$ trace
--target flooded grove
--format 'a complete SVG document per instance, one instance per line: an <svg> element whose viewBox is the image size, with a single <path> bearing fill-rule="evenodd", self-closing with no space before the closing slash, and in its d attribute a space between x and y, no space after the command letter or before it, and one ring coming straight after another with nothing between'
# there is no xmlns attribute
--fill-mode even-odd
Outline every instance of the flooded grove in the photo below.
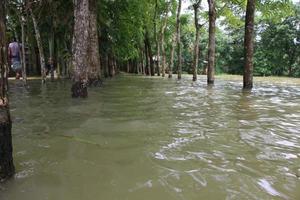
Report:
<svg viewBox="0 0 300 200"><path fill-rule="evenodd" d="M96 200L173 200L224 199L229 200L258 199L285 199L296 200L300 198L300 81L296 79L280 79L260 78L255 80L255 86L252 92L242 92L242 79L235 77L218 77L214 87L207 87L205 76L193 84L189 75L180 80L121 75L105 82L103 87L89 89L89 99L70 99L70 82L61 80L41 86L39 79L30 81L28 89L24 89L19 82L10 81L11 114L13 121L14 160L16 167L16 176L8 182L0 184L0 200Z"/></svg>

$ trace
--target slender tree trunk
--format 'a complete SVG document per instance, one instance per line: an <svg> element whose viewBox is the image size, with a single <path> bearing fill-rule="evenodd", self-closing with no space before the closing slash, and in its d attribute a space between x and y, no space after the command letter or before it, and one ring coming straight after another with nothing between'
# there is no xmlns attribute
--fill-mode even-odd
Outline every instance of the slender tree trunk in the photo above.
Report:
<svg viewBox="0 0 300 200"><path fill-rule="evenodd" d="M52 81L54 81L54 36L53 23L51 24L52 28L51 26L51 31L49 39L49 62L48 60L50 67L51 82Z"/></svg>
<svg viewBox="0 0 300 200"><path fill-rule="evenodd" d="M152 53L150 40L149 38L148 31L146 31L145 37L147 50L149 62L150 64L150 72L151 76L154 76L155 74L155 70L154 66L153 55Z"/></svg>
<svg viewBox="0 0 300 200"><path fill-rule="evenodd" d="M160 47L158 38L157 29L157 21L158 5L158 0L156 0L155 3L155 12L153 21L154 25L154 36L156 44L157 56L156 54L157 58L157 75L160 76Z"/></svg>
<svg viewBox="0 0 300 200"><path fill-rule="evenodd" d="M40 62L41 67L42 83L45 83L46 81L46 66L44 52L42 44L42 42L39 29L38 26L35 16L31 8L30 11L34 27L36 40L39 52Z"/></svg>
<svg viewBox="0 0 300 200"><path fill-rule="evenodd" d="M146 75L144 61L144 52L141 48L140 52L141 64L141 70L143 75Z"/></svg>
<svg viewBox="0 0 300 200"><path fill-rule="evenodd" d="M174 65L174 57L176 42L176 37L177 37L175 33L173 36L172 43L171 52L170 59L169 70L169 74L168 78L172 78L173 71Z"/></svg>
<svg viewBox="0 0 300 200"><path fill-rule="evenodd" d="M145 45L145 49L144 54L145 52L145 56L146 70L145 68L146 75L150 75L150 61L149 57L147 44L146 39L146 35L144 41Z"/></svg>
<svg viewBox="0 0 300 200"><path fill-rule="evenodd" d="M244 67L243 88L245 89L252 89L253 85L253 64L254 44L254 25L255 5L255 0L247 0L246 18L245 25L245 29L244 50Z"/></svg>
<svg viewBox="0 0 300 200"><path fill-rule="evenodd" d="M182 0L179 0L178 3L178 7L176 21L176 25L177 41L177 47L178 45L177 51L177 55L178 59L177 66L178 79L180 80L181 79L182 69L182 52L181 37L181 24L180 20L181 10Z"/></svg>
<svg viewBox="0 0 300 200"><path fill-rule="evenodd" d="M74 23L73 44L72 49L73 55L72 59L73 69L73 76L72 78L73 84L71 89L73 98L77 98L80 97L85 98L88 94L87 90L88 80L87 73L89 62L88 57L89 35L89 21L89 0L75 0L74 11Z"/></svg>
<svg viewBox="0 0 300 200"><path fill-rule="evenodd" d="M164 17L164 19L161 30L161 39L160 44L161 42L162 59L162 77L165 77L166 61L166 56L165 43L164 45L165 41L165 32L167 24L168 19L169 5L167 5L167 7Z"/></svg>
<svg viewBox="0 0 300 200"><path fill-rule="evenodd" d="M0 81L0 179L6 179L12 177L15 171L12 154L13 150L12 143L12 133L11 135L12 127L12 122L10 116L9 103L7 94L8 86L8 82L7 78L8 72L7 56L6 35L6 0L1 0L0 3L0 76L1 74Z"/></svg>
<svg viewBox="0 0 300 200"><path fill-rule="evenodd" d="M117 69L116 62L116 58L114 53L113 52L112 59L112 68L111 75L113 78L116 74L116 67Z"/></svg>
<svg viewBox="0 0 300 200"><path fill-rule="evenodd" d="M193 81L196 81L197 79L198 66L199 56L199 48L200 30L200 26L198 18L198 13L201 2L201 0L199 0L193 5L194 9L194 19L196 31L196 34L194 47L193 64Z"/></svg>
<svg viewBox="0 0 300 200"><path fill-rule="evenodd" d="M215 43L215 32L216 26L215 28L216 17L215 0L208 0L209 10L209 35L208 54L208 62L207 83L210 84L214 84L214 80L215 80L214 76L215 72L215 48L216 50Z"/></svg>
<svg viewBox="0 0 300 200"><path fill-rule="evenodd" d="M89 0L89 10L90 14L89 29L89 39L88 56L89 60L87 61L89 62L88 67L88 81L89 85L99 85L101 77L101 72L99 46L98 26L97 23L97 12L96 8L97 8L96 0Z"/></svg>
<svg viewBox="0 0 300 200"><path fill-rule="evenodd" d="M60 43L58 39L56 39L56 63L57 67L56 65L57 78L59 79L61 76L62 69L61 68L61 60L59 56L60 56L59 53Z"/></svg>
<svg viewBox="0 0 300 200"><path fill-rule="evenodd" d="M127 69L126 72L129 73L130 71L130 63L128 59L127 62L127 66L126 64Z"/></svg>
<svg viewBox="0 0 300 200"><path fill-rule="evenodd" d="M106 52L105 57L105 68L104 72L105 70L104 74L106 78L109 77L109 57L108 52Z"/></svg>
<svg viewBox="0 0 300 200"><path fill-rule="evenodd" d="M27 84L27 80L26 63L25 46L25 32L24 23L25 19L23 15L20 20L21 24L21 42L22 44L21 49L22 57L21 55L22 61L22 78L25 85Z"/></svg>

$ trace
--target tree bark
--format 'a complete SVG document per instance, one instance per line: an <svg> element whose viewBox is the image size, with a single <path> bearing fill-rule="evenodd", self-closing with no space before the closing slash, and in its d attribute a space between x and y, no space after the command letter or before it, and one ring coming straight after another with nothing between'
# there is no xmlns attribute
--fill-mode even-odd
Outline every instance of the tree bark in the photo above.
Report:
<svg viewBox="0 0 300 200"><path fill-rule="evenodd" d="M176 20L176 24L177 46L178 46L177 51L178 62L177 63L177 71L179 81L181 79L182 69L182 53L181 36L181 24L180 20L181 10L182 0L179 0L178 3L178 7Z"/></svg>
<svg viewBox="0 0 300 200"><path fill-rule="evenodd" d="M150 72L151 76L154 76L155 74L155 70L154 65L153 56L151 48L151 45L148 33L148 32L147 30L145 36L145 40L148 56L148 57L150 65Z"/></svg>
<svg viewBox="0 0 300 200"><path fill-rule="evenodd" d="M208 59L207 78L207 83L210 84L214 84L214 80L215 80L214 76L215 74L215 48L216 50L215 43L215 29L216 29L215 25L216 21L216 17L215 0L208 0L209 10L209 35L208 54Z"/></svg>
<svg viewBox="0 0 300 200"><path fill-rule="evenodd" d="M89 0L89 10L90 14L89 23L89 35L88 60L88 84L90 85L94 85L94 86L99 85L100 82L101 84L101 66L100 62L99 43L98 29L96 28L98 27L97 22L97 12L96 8L97 8L96 0Z"/></svg>
<svg viewBox="0 0 300 200"><path fill-rule="evenodd" d="M145 60L146 68L145 69L146 75L150 75L150 61L149 57L147 44L146 39L146 34L145 36L144 42L145 44L145 52L144 50L145 56Z"/></svg>
<svg viewBox="0 0 300 200"><path fill-rule="evenodd" d="M244 49L244 69L243 84L243 88L246 89L252 89L253 85L253 64L254 44L254 25L255 5L255 0L247 0L246 18L245 25Z"/></svg>
<svg viewBox="0 0 300 200"><path fill-rule="evenodd" d="M155 12L153 21L154 25L154 37L156 44L157 56L156 54L157 58L157 75L160 76L160 48L158 36L157 31L157 22L156 24L158 9L158 0L154 1L156 2L155 5Z"/></svg>
<svg viewBox="0 0 300 200"><path fill-rule="evenodd" d="M12 177L15 171L12 154L13 150L12 143L12 133L11 135L12 128L12 124L10 116L9 103L7 94L8 86L8 82L7 78L8 72L7 56L6 35L6 0L2 0L0 3L0 179L6 179Z"/></svg>
<svg viewBox="0 0 300 200"><path fill-rule="evenodd" d="M167 8L165 12L164 19L161 30L161 39L160 43L161 43L162 61L162 77L165 77L166 62L166 58L165 41L165 32L167 24L168 18L169 7L171 6L167 5Z"/></svg>
<svg viewBox="0 0 300 200"><path fill-rule="evenodd" d="M199 60L199 48L200 30L200 26L198 18L198 13L201 2L201 0L199 0L193 5L194 11L194 19L196 31L196 34L194 47L193 64L193 81L196 81L197 79L198 64Z"/></svg>
<svg viewBox="0 0 300 200"><path fill-rule="evenodd" d="M173 36L172 43L170 59L169 69L169 73L168 78L172 78L173 71L174 65L174 57L176 42L177 41L176 38L177 37L175 33Z"/></svg>
<svg viewBox="0 0 300 200"><path fill-rule="evenodd" d="M22 78L25 85L27 84L27 80L26 63L25 46L25 32L24 23L25 19L24 16L21 16L20 20L21 26L21 41L22 45L21 47L21 51L22 57L21 55L22 63Z"/></svg>
<svg viewBox="0 0 300 200"><path fill-rule="evenodd" d="M46 66L44 52L42 44L42 42L39 29L38 26L35 16L31 8L30 7L30 12L32 19L34 27L36 40L39 52L40 62L41 67L42 83L45 83L46 81Z"/></svg>
<svg viewBox="0 0 300 200"><path fill-rule="evenodd" d="M51 25L51 31L49 39L49 59L48 64L50 65L50 69L51 81L54 81L54 38L55 40L54 36L53 23Z"/></svg>
<svg viewBox="0 0 300 200"><path fill-rule="evenodd" d="M74 31L73 35L72 54L72 60L73 70L72 79L73 83L71 89L73 98L79 98L77 97L85 98L88 94L87 90L88 80L87 72L89 63L88 57L89 35L89 20L90 22L89 15L89 0L74 0Z"/></svg>

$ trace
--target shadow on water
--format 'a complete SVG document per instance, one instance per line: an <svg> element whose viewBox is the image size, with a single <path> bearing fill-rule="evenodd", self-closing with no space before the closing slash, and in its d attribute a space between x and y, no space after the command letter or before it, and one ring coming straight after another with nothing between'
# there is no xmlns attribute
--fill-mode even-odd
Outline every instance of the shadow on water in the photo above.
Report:
<svg viewBox="0 0 300 200"><path fill-rule="evenodd" d="M191 77L185 77L180 81L173 79L123 75L104 82L103 88L93 88L89 90L89 98L79 100L70 98L70 82L66 81L50 82L42 87L39 80L29 82L29 88L25 89L16 82L10 84L11 113L14 122L13 129L14 155L17 172L15 178L0 186L0 200L69 199L129 199L133 200L148 199L166 200L171 199L296 199L300 198L298 190L300 186L300 134L300 92L299 85L280 84L267 79L259 82L251 92L242 90L241 81L220 77L214 86L207 86L205 76L196 82L191 82Z"/></svg>

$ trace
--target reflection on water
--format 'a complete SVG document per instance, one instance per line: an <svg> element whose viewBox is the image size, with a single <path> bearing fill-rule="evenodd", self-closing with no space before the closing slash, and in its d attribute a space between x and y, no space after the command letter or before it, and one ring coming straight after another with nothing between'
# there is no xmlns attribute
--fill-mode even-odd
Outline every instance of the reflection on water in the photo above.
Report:
<svg viewBox="0 0 300 200"><path fill-rule="evenodd" d="M91 89L89 99L79 100L71 99L69 92L70 84L66 81L51 83L41 87L40 81L30 82L30 87L26 90L13 81L11 85L11 112L14 123L13 132L15 162L17 171L14 179L0 186L0 200L40 200L44 199L85 200L103 199L158 200L178 199L182 200L209 199L300 199L300 84L291 84L289 79L273 82L265 78L258 83L252 92L242 92L240 80L219 80L214 87L206 87L204 76L196 83L191 83L189 76L180 81L157 78L148 78L125 75L106 81L104 87Z"/></svg>

